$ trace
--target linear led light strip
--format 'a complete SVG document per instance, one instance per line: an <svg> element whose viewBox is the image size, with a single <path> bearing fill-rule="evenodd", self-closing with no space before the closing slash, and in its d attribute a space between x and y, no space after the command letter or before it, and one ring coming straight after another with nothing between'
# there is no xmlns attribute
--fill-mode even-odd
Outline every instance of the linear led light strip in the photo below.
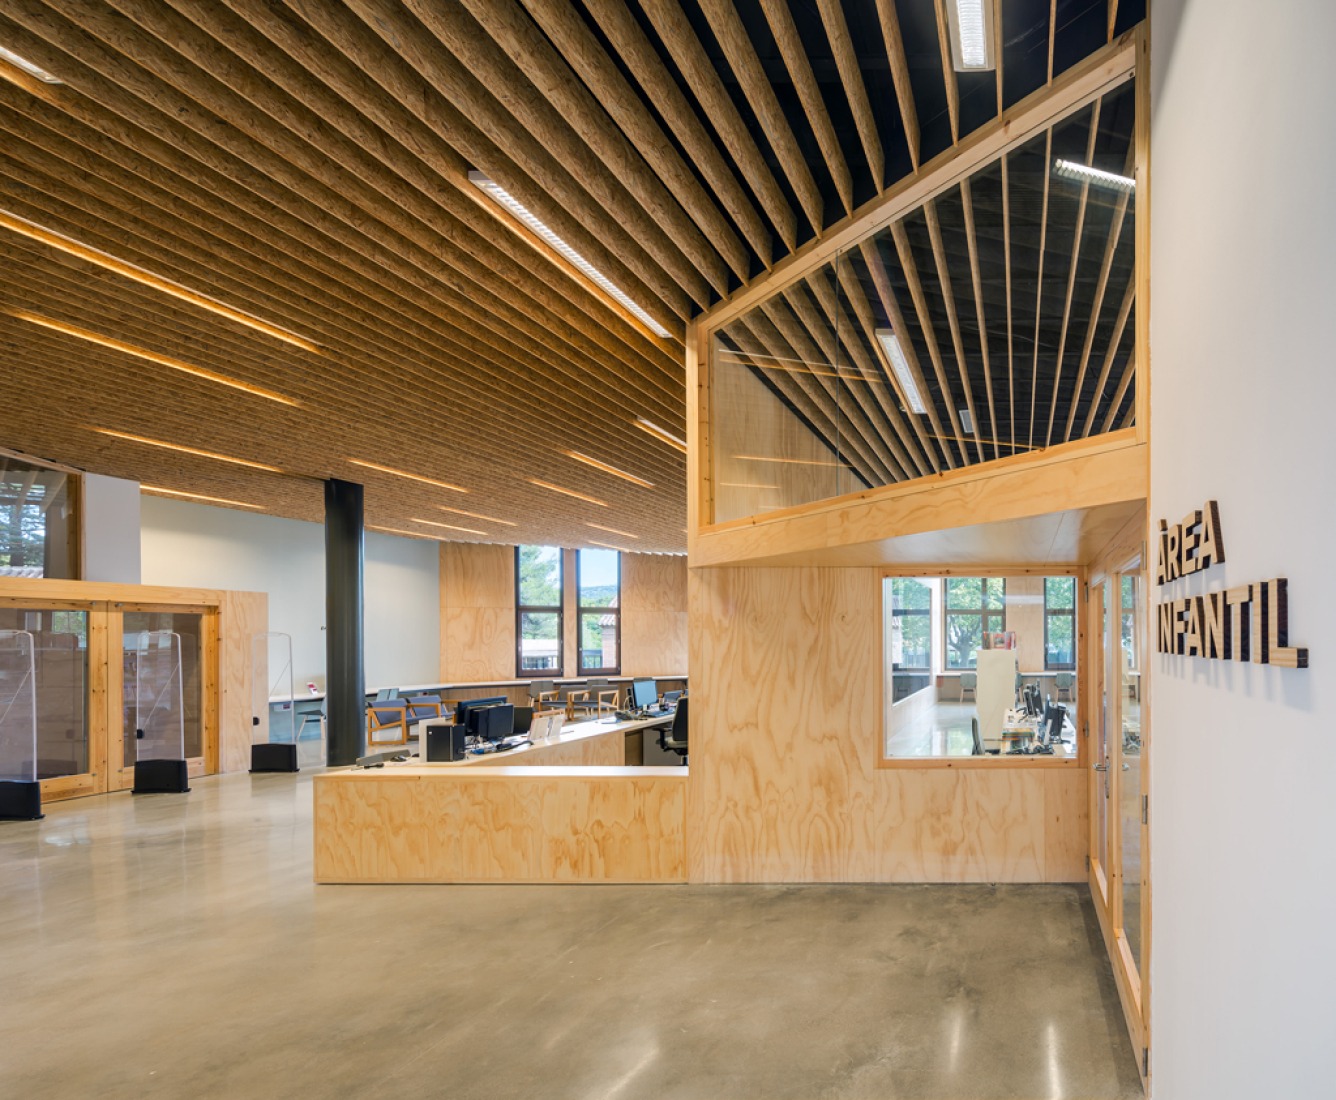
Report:
<svg viewBox="0 0 1336 1100"><path fill-rule="evenodd" d="M585 526L608 533L622 536L631 539L638 540L639 536L632 533L593 523L586 522Z"/></svg>
<svg viewBox="0 0 1336 1100"><path fill-rule="evenodd" d="M153 439L107 429L89 428L93 432L114 438L193 455L233 464L280 474L285 473L281 469L251 461Z"/></svg>
<svg viewBox="0 0 1336 1100"><path fill-rule="evenodd" d="M991 0L949 0L947 5L954 69L958 71L981 71L995 69L996 47Z"/></svg>
<svg viewBox="0 0 1336 1100"><path fill-rule="evenodd" d="M446 512L511 527L518 526L515 522L488 516L442 505L435 506L440 510Z"/></svg>
<svg viewBox="0 0 1336 1100"><path fill-rule="evenodd" d="M349 458L347 461L354 465L431 485L461 493L468 493L469 489L427 477L369 462Z"/></svg>
<svg viewBox="0 0 1336 1100"><path fill-rule="evenodd" d="M596 268L513 196L483 172L470 169L468 179L490 196L640 321L659 338L667 338L671 334L646 311L638 305Z"/></svg>
<svg viewBox="0 0 1336 1100"><path fill-rule="evenodd" d="M615 550L621 553L631 553L632 551L616 545L591 539L587 541L592 545Z"/></svg>
<svg viewBox="0 0 1336 1100"><path fill-rule="evenodd" d="M437 521L419 518L413 518L409 521L423 524L450 530L479 535L486 536L487 532L479 530L460 527L455 525L444 523Z"/></svg>
<svg viewBox="0 0 1336 1100"><path fill-rule="evenodd" d="M320 348L311 341L247 313L224 304L175 282L8 211L0 209L0 226L116 273L203 309L312 353L321 354Z"/></svg>
<svg viewBox="0 0 1336 1100"><path fill-rule="evenodd" d="M259 505L251 504L224 498L219 498L202 494L173 490L161 487L142 485L140 487L141 492L151 494L185 498L250 509L260 509Z"/></svg>
<svg viewBox="0 0 1336 1100"><path fill-rule="evenodd" d="M1059 176L1095 186L1103 187L1125 193L1133 192L1136 184L1134 179L1064 159L1055 159L1053 172Z"/></svg>
<svg viewBox="0 0 1336 1100"><path fill-rule="evenodd" d="M739 454L732 457L737 460L751 461L810 466L843 468L850 465L846 462L835 460L803 459L745 454Z"/></svg>
<svg viewBox="0 0 1336 1100"><path fill-rule="evenodd" d="M877 341L890 364L911 412L922 415L927 411L921 394L917 386L897 336L889 329L876 329L875 333Z"/></svg>
<svg viewBox="0 0 1336 1100"><path fill-rule="evenodd" d="M683 453L687 453L687 445L683 440L655 424L643 418L636 418L635 425L643 431L662 442L666 443Z"/></svg>
<svg viewBox="0 0 1336 1100"><path fill-rule="evenodd" d="M27 74L45 83L55 85L63 84L63 81L35 64L5 48L0 46L0 59L7 62Z"/></svg>
<svg viewBox="0 0 1336 1100"><path fill-rule="evenodd" d="M447 537L434 535L429 533L417 532L394 528L367 524L367 529L385 533L389 533L422 539L430 539L436 541L449 541Z"/></svg>
<svg viewBox="0 0 1336 1100"><path fill-rule="evenodd" d="M653 488L653 483L633 475L579 452L571 451L565 451L565 455L587 465L645 488Z"/></svg>
<svg viewBox="0 0 1336 1100"><path fill-rule="evenodd" d="M531 478L527 481L531 484L605 508L610 507L607 503L596 498L537 479Z"/></svg>
<svg viewBox="0 0 1336 1100"><path fill-rule="evenodd" d="M120 340L22 310L8 310L9 315L32 324L55 331L221 385L288 406L297 407L302 403L297 400L277 393L203 368L126 343Z"/></svg>

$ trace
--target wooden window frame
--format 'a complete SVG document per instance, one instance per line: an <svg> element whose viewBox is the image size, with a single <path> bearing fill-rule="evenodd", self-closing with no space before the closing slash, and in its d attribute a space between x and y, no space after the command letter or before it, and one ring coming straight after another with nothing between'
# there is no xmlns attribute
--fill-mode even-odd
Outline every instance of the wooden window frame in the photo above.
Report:
<svg viewBox="0 0 1336 1100"><path fill-rule="evenodd" d="M515 656L516 678L523 680L564 678L564 616L561 598L556 605L527 605L522 602L522 583L520 560L523 545L516 545L514 560L515 636ZM523 665L523 618L525 614L555 614L557 626L557 667L549 669L526 669ZM564 593L565 577L565 555L561 547L548 547L541 544L525 544L558 550L557 560L559 573L558 588L559 593Z"/></svg>
<svg viewBox="0 0 1336 1100"><path fill-rule="evenodd" d="M622 641L620 600L622 592L622 552L611 551L617 555L617 605L609 607L585 607L582 602L582 589L580 581L580 556L585 550L577 549L575 561L577 675L584 676L621 675ZM611 615L615 618L616 649L617 665L585 668L583 658L584 653L583 638L583 619L586 614Z"/></svg>
<svg viewBox="0 0 1336 1100"><path fill-rule="evenodd" d="M1075 578L1063 576L1044 577L1044 670L1058 672L1075 672L1077 662L1076 641L1077 631L1076 606L1078 593ZM1049 629L1051 618L1069 618L1071 622L1072 650L1071 662L1066 663L1052 663L1049 657ZM1067 609L1053 609L1049 608L1048 583L1049 579L1070 579L1072 583L1072 594L1071 607Z"/></svg>
<svg viewBox="0 0 1336 1100"><path fill-rule="evenodd" d="M981 621L981 643L984 635L991 633L986 626L987 617L995 615L1000 616L1002 623L1002 631L1006 631L1006 577L994 575L971 575L945 577L942 592L943 607L942 630L943 660L942 668L945 673L973 672L977 666L977 655L975 666L954 666L950 664L949 628L951 616L977 616ZM954 580L975 580L982 580L980 606L976 608L951 608L946 581ZM1003 581L1002 607L994 609L987 606L986 582L994 579Z"/></svg>

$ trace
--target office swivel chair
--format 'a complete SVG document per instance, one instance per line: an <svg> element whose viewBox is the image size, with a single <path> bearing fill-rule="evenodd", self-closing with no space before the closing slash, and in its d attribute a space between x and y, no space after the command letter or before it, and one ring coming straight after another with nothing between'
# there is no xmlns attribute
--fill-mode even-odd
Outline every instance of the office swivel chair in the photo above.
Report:
<svg viewBox="0 0 1336 1100"><path fill-rule="evenodd" d="M978 756L985 755L985 750L981 736L979 724L977 717L971 717L971 723L973 744L972 751L972 755Z"/></svg>
<svg viewBox="0 0 1336 1100"><path fill-rule="evenodd" d="M688 750L688 711L689 699L684 697L678 700L673 723L660 731L658 742L662 749L682 756L685 762Z"/></svg>

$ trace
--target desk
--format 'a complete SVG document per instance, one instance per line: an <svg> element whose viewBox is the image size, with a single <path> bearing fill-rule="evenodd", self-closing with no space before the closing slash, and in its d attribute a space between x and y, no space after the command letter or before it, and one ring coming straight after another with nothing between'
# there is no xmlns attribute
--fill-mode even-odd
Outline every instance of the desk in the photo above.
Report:
<svg viewBox="0 0 1336 1100"><path fill-rule="evenodd" d="M464 760L433 762L418 759L412 765L430 768L450 768L509 765L513 764L528 766L607 765L618 766L640 764L640 753L628 750L628 740L634 738L637 749L644 731L664 727L673 723L673 714L615 722L595 720L564 724L556 740L526 745L505 752L466 756ZM420 753L424 751L424 722L416 725ZM390 763L387 768L403 767L406 765Z"/></svg>
<svg viewBox="0 0 1336 1100"><path fill-rule="evenodd" d="M327 772L314 777L314 878L317 883L503 883L566 882L642 883L686 881L685 823L687 768L472 766L419 765Z"/></svg>
<svg viewBox="0 0 1336 1100"><path fill-rule="evenodd" d="M1009 754L1008 750L1017 744L1025 745L1037 738L1042 731L1043 723L1039 718L1023 722L1004 721L997 737L981 737L986 750L999 750L999 758L1014 759L1018 754ZM1076 758L1075 729L1070 720L1064 717L1063 736L1070 741L1070 746L1066 741L1054 744L1052 754L1023 754L1029 759L1072 759Z"/></svg>

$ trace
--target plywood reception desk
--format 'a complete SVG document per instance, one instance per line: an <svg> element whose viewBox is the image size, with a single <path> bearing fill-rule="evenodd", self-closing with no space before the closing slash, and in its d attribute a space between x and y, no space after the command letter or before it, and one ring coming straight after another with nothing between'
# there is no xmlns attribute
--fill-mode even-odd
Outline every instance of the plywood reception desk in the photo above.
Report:
<svg viewBox="0 0 1336 1100"><path fill-rule="evenodd" d="M469 765L464 768L429 764L330 772L314 777L314 879L320 883L637 883L686 881L685 822L687 767Z"/></svg>

